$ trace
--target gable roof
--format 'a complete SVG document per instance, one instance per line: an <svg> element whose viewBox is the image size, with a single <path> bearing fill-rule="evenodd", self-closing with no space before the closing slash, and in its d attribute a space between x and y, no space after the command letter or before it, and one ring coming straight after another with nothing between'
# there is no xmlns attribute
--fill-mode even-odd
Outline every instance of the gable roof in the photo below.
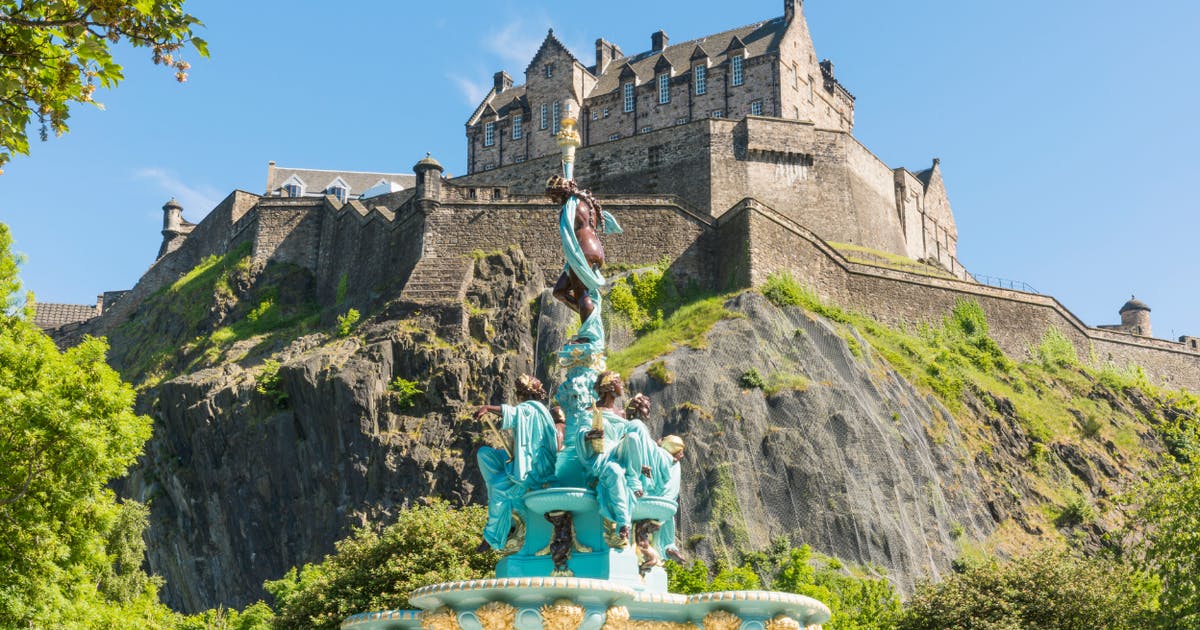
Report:
<svg viewBox="0 0 1200 630"><path fill-rule="evenodd" d="M787 28L787 24L783 16L773 19L732 29L719 33L671 45L660 51L651 50L613 60L599 77L589 97L616 91L621 84L620 73L627 65L642 79L655 76L654 68L661 57L679 72L683 72L690 68L694 53L699 49L702 54L708 54L710 64L717 65L727 60L731 45L744 45L744 51L739 48L738 52L748 57L753 57L778 50L782 38ZM720 50L720 53L712 54L712 50Z"/></svg>
<svg viewBox="0 0 1200 630"><path fill-rule="evenodd" d="M586 68L572 52L555 36L552 27L543 41L531 59L525 70L527 75L532 69L535 63L549 48L556 47L567 54L570 59L576 63Z"/></svg>
<svg viewBox="0 0 1200 630"><path fill-rule="evenodd" d="M281 167L270 168L266 191L268 195L275 193L289 179L294 176L305 184L306 192L322 194L326 186L340 178L349 188L349 193L356 196L379 183L381 179L398 184L406 189L415 186L416 178L413 173L405 174L324 170Z"/></svg>
<svg viewBox="0 0 1200 630"><path fill-rule="evenodd" d="M67 324L86 321L100 314L96 304L84 305L57 303L46 303L34 301L34 307L35 311L33 323L44 330L54 329Z"/></svg>

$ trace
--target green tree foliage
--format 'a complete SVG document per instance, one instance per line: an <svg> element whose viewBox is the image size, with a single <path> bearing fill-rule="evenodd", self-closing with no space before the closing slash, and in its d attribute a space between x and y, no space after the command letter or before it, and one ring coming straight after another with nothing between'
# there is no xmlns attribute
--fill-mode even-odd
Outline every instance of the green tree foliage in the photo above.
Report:
<svg viewBox="0 0 1200 630"><path fill-rule="evenodd" d="M910 599L898 627L904 630L937 630L953 628L1001 630L1031 628L1078 629L1126 629L1151 627L1149 621L1157 606L1158 582L1127 566L1105 558L1087 558L1065 551L1043 549L1004 563L993 560L973 566L936 584L922 583ZM1186 624L1172 627L1194 627Z"/></svg>
<svg viewBox="0 0 1200 630"><path fill-rule="evenodd" d="M336 544L336 551L321 562L291 569L281 580L266 582L265 587L275 598L277 615L274 622L276 628L336 629L346 617L359 612L410 607L407 598L411 590L434 583L487 577L498 559L493 552L475 552L486 518L486 509L478 506L456 509L443 502L435 502L430 505L402 511L395 523L380 530L372 528L360 529Z"/></svg>
<svg viewBox="0 0 1200 630"><path fill-rule="evenodd" d="M111 48L120 42L151 49L153 62L171 68L179 82L186 81L189 64L180 57L180 50L189 42L201 56L208 56L206 43L192 33L201 23L183 10L184 0L0 0L0 168L8 161L13 153L29 154L27 129L35 118L39 124L43 141L51 130L58 136L66 132L70 106L76 103L98 104L92 99L96 87L114 88L123 78L122 67L113 60Z"/></svg>
<svg viewBox="0 0 1200 630"><path fill-rule="evenodd" d="M1133 525L1138 531L1137 541L1133 548L1133 558L1144 568L1157 574L1163 582L1162 609L1163 627L1168 627L1171 620L1181 628L1200 628L1200 519L1200 463L1190 462L1183 464L1168 464L1143 490L1138 497L1143 506L1134 514Z"/></svg>
<svg viewBox="0 0 1200 630"><path fill-rule="evenodd" d="M848 572L840 562L832 558L816 558L807 544L793 549L786 539L777 539L765 550L744 554L740 566L732 567L718 561L711 571L702 561L696 561L686 568L669 561L666 566L670 591L686 594L727 590L755 590L767 586L773 590L795 593L815 598L829 606L833 616L823 627L829 630L881 630L893 628L901 612L901 605L890 583L883 578L861 577Z"/></svg>
<svg viewBox="0 0 1200 630"><path fill-rule="evenodd" d="M0 627L162 627L172 615L156 601L159 582L141 572L146 509L133 502L119 503L106 484L124 473L141 453L152 428L150 419L133 413L134 393L105 362L106 342L91 337L64 353L29 320L28 311L0 313ZM9 305L19 287L8 228L0 223L0 288L11 292L1 297Z"/></svg>

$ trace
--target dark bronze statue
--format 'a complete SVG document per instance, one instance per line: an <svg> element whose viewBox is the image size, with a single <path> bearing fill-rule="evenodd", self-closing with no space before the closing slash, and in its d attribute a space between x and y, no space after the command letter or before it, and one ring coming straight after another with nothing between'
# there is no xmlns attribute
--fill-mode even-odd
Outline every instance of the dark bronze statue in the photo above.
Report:
<svg viewBox="0 0 1200 630"><path fill-rule="evenodd" d="M605 252L598 236L604 225L604 219L599 202L592 195L590 191L579 188L575 181L556 176L550 179L547 185L546 194L557 204L562 206L571 195L578 198L573 224L575 236L589 266L594 269L602 269L605 263ZM588 293L588 289L568 266L556 282L553 292L554 297L579 314L582 322L587 320L594 308L594 303Z"/></svg>

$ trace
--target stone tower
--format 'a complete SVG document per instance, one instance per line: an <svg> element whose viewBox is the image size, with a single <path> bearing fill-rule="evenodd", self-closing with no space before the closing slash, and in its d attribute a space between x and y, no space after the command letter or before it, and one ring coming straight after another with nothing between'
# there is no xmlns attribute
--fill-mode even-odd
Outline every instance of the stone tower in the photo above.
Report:
<svg viewBox="0 0 1200 630"><path fill-rule="evenodd" d="M162 232L163 240L158 253L159 258L180 246L194 226L182 218L182 207L175 198L172 198L162 206L163 214L163 227Z"/></svg>
<svg viewBox="0 0 1200 630"><path fill-rule="evenodd" d="M1147 337L1152 336L1150 313L1151 309L1143 302L1131 295L1131 299L1124 304L1119 311L1121 318L1121 326L1130 333Z"/></svg>
<svg viewBox="0 0 1200 630"><path fill-rule="evenodd" d="M416 175L415 200L420 211L427 214L438 207L440 196L441 178L444 170L441 164L428 153L425 158L421 159L413 168Z"/></svg>

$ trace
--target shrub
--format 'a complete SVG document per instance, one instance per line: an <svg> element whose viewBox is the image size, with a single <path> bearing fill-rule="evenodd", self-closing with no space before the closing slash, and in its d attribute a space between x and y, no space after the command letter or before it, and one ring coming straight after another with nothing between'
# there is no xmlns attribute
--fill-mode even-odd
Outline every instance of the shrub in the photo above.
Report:
<svg viewBox="0 0 1200 630"><path fill-rule="evenodd" d="M1073 344L1058 328L1051 326L1045 333L1040 342L1036 347L1034 353L1036 357L1046 369L1059 368L1077 365L1079 361L1077 352Z"/></svg>
<svg viewBox="0 0 1200 630"><path fill-rule="evenodd" d="M272 400L277 408L282 409L288 408L288 393L284 391L279 373L281 365L277 360L268 359L263 362L257 378L256 391Z"/></svg>
<svg viewBox="0 0 1200 630"><path fill-rule="evenodd" d="M393 379L389 385L389 389L393 394L399 407L402 409L412 408L415 404L418 396L422 395L424 391L418 387L418 383L398 376Z"/></svg>
<svg viewBox="0 0 1200 630"><path fill-rule="evenodd" d="M1055 525L1061 528L1072 527L1093 521L1096 517L1096 513L1094 507L1088 502L1086 498L1080 495L1076 495L1067 501L1065 505L1054 519Z"/></svg>
<svg viewBox="0 0 1200 630"><path fill-rule="evenodd" d="M665 385L673 382L675 378L675 374L667 368L665 361L660 360L651 364L647 370L647 375L658 382Z"/></svg>
<svg viewBox="0 0 1200 630"><path fill-rule="evenodd" d="M1145 628L1148 615L1156 608L1157 585L1129 567L1105 558L1086 558L1062 551L1040 551L1003 563L992 560L964 567L963 572L950 575L942 583L921 583L909 600L898 627L902 630L927 630L956 628Z"/></svg>
<svg viewBox="0 0 1200 630"><path fill-rule="evenodd" d="M337 321L337 332L339 337L344 337L349 335L360 319L360 314L357 309L351 308L343 315L338 316Z"/></svg>
<svg viewBox="0 0 1200 630"><path fill-rule="evenodd" d="M761 294L778 307L793 306L800 306L806 302L805 297L806 290L789 274L785 272L779 272L768 276L767 280L760 288Z"/></svg>
<svg viewBox="0 0 1200 630"><path fill-rule="evenodd" d="M756 369L750 368L743 373L740 377L739 382L742 387L746 389L764 389L766 386L766 382Z"/></svg>

